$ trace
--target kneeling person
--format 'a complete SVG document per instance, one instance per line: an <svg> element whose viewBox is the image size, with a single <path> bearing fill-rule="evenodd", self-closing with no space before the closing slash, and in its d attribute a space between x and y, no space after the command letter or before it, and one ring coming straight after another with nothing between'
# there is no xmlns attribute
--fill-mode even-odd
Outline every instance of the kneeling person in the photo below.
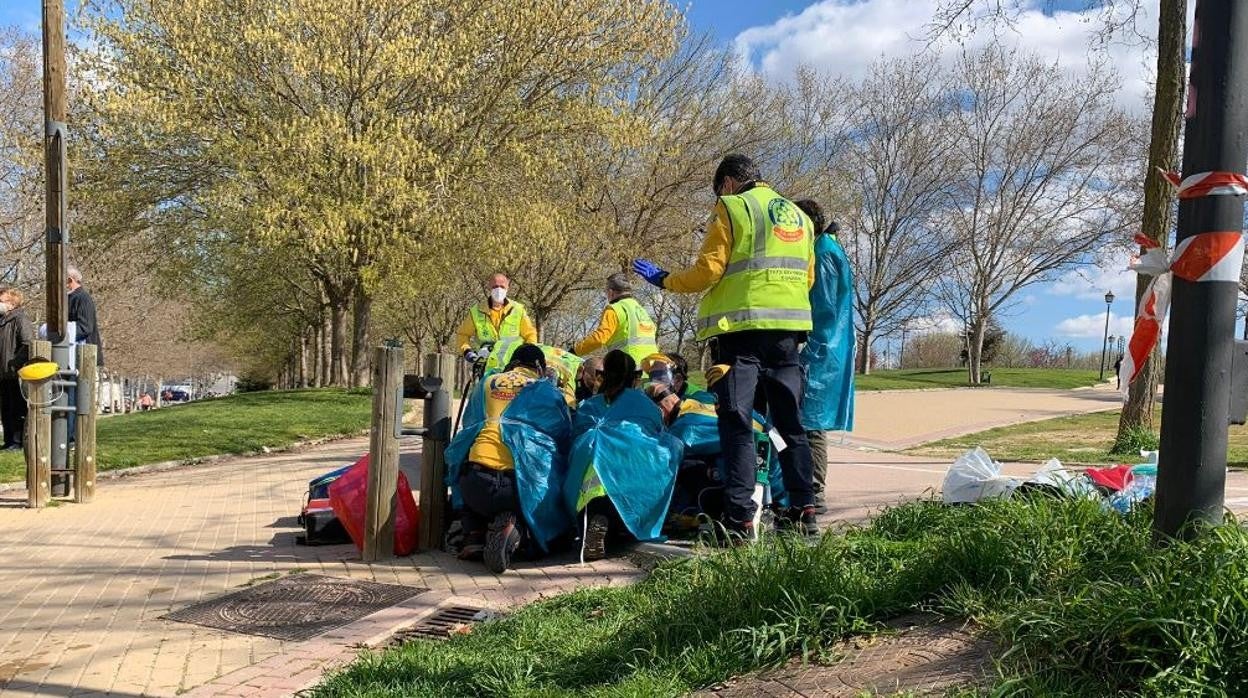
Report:
<svg viewBox="0 0 1248 698"><path fill-rule="evenodd" d="M526 344L516 349L504 371L488 377L483 388L485 423L469 451L468 460L460 474L459 485L464 505L461 519L465 540L461 557L472 558L482 554L486 566L496 574L506 570L523 537L523 518L516 486L515 459L502 437L501 423L504 413L521 390L542 378L546 370L545 356L539 346Z"/></svg>

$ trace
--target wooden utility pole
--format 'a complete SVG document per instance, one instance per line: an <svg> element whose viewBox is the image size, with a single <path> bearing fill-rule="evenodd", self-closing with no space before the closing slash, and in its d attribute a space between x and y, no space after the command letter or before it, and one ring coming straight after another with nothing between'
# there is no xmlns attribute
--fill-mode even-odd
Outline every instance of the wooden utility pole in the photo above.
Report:
<svg viewBox="0 0 1248 698"><path fill-rule="evenodd" d="M43 0L42 9L43 67L43 92L45 123L45 169L46 200L45 205L47 322L49 337L54 342L66 334L68 321L66 284L67 278L66 250L69 240L67 214L67 138L66 129L67 109L64 17L63 0Z"/></svg>
<svg viewBox="0 0 1248 698"><path fill-rule="evenodd" d="M1198 273L1180 274L1184 259L1175 264L1165 375L1165 408L1162 417L1159 465L1153 528L1162 538L1190 534L1192 522L1219 523L1223 520L1229 420L1230 377L1235 330L1239 267L1235 266L1233 275L1206 277ZM1188 107L1184 137L1182 176L1219 172L1243 174L1248 144L1248 6L1240 0L1197 0L1195 12ZM1200 245L1212 233L1238 240L1244 227L1242 198L1218 193L1179 200L1177 245L1186 242L1199 252L1193 262L1209 262L1208 245Z"/></svg>
<svg viewBox="0 0 1248 698"><path fill-rule="evenodd" d="M399 447L396 426L400 418L403 375L403 348L386 346L376 348L372 374L373 396L372 430L370 440L368 475L362 558L366 563L393 557L396 516L395 499L398 479Z"/></svg>

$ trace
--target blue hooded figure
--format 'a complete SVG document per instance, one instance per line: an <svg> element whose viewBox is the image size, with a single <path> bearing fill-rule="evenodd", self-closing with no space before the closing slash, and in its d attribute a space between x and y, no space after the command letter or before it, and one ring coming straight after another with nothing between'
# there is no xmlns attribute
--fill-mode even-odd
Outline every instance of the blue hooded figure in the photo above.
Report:
<svg viewBox="0 0 1248 698"><path fill-rule="evenodd" d="M661 411L644 392L631 387L638 377L635 359L619 350L609 353L604 360L603 384L601 393L581 403L573 425L574 439L563 489L563 499L569 515L582 515L584 523L583 553L586 560L605 557L606 534L613 520L638 540L660 540L683 450L681 442L666 432Z"/></svg>
<svg viewBox="0 0 1248 698"><path fill-rule="evenodd" d="M560 486L566 474L571 421L564 394L544 375L546 367L540 347L526 345L517 350L506 371L485 376L471 397L464 416L464 428L453 438L446 451L447 473L446 484L451 488L453 505L463 513L465 546L460 555L468 557L483 553L486 564L497 573L505 570L519 542L520 532L508 527L507 515L519 515L534 545L547 552L550 542L570 529L572 520L560 500ZM483 545L479 539L482 522L492 518ZM504 546L501 551L491 547L491 542Z"/></svg>

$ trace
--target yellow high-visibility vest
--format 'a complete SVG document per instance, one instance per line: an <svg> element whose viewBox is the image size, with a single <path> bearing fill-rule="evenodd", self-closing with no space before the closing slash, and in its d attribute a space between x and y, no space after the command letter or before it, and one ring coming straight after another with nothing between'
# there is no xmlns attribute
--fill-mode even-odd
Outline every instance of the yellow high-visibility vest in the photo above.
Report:
<svg viewBox="0 0 1248 698"><path fill-rule="evenodd" d="M619 321L615 332L608 340L605 347L608 351L617 349L625 351L637 361L638 365L646 357L659 352L656 338L657 334L657 327L645 309L633 297L624 297L608 305L616 314Z"/></svg>
<svg viewBox="0 0 1248 698"><path fill-rule="evenodd" d="M813 253L814 225L796 205L766 186L756 186L742 194L721 197L732 225L733 243L728 263L721 278L706 294L699 305L697 338L701 340L727 333L750 330L782 330L809 331L812 327L809 295L808 272Z"/></svg>

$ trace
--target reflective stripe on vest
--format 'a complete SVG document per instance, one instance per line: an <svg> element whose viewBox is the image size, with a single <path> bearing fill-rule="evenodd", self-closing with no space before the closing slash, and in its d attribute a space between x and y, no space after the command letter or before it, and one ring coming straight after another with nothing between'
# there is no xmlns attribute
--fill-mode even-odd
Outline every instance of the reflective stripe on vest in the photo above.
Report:
<svg viewBox="0 0 1248 698"><path fill-rule="evenodd" d="M526 312L524 306L514 301L509 301L509 308L502 317L498 331L493 326L489 317L488 310L482 310L481 306L473 305L469 311L474 324L476 332L474 349L488 343L496 343L503 339L519 337L521 325Z"/></svg>
<svg viewBox="0 0 1248 698"><path fill-rule="evenodd" d="M625 351L638 362L659 351L656 339L657 329L647 312L634 298L626 297L609 304L620 320L615 333L608 340L605 347L608 351L617 349Z"/></svg>
<svg viewBox="0 0 1248 698"><path fill-rule="evenodd" d="M729 261L721 278L702 300L698 315L698 339L702 340L728 332L768 329L806 331L811 329L808 272L813 253L813 224L795 205L764 186L758 186L742 194L721 198L732 226L733 238Z"/></svg>

